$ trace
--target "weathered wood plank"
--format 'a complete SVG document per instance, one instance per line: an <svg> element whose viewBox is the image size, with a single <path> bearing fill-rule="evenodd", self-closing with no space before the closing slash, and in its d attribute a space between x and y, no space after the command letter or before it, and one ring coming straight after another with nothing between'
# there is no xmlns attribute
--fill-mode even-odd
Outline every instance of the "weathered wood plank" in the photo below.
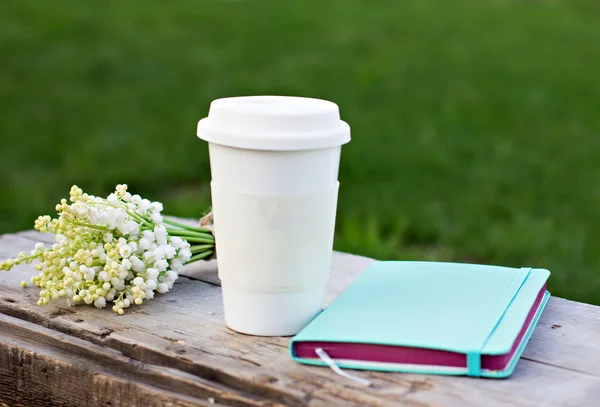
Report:
<svg viewBox="0 0 600 407"><path fill-rule="evenodd" d="M600 397L600 354L596 340L600 331L600 308L552 298L513 376L506 380L489 380L391 373L353 372L374 381L374 386L367 389L339 377L326 368L304 366L294 363L288 355L289 338L261 338L238 334L226 328L223 321L219 283L214 261L189 266L172 291L130 311L125 316L117 317L109 309L99 310L88 306L68 307L56 305L36 307L37 288L20 289L18 282L36 273L31 266L23 266L8 273L0 273L0 312L28 322L81 340L81 347L94 347L113 352L123 358L116 365L137 363L164 371L165 377L172 383L184 382L188 386L168 396L174 398L178 395L200 398L211 393L217 401L225 401L221 395L224 391L242 398L241 404L256 403L257 398L268 403L276 400L288 405L337 405L490 406L511 404L516 406L575 405L596 405ZM327 301L332 301L373 259L335 253ZM28 249L40 237L35 231L0 237L0 255L11 255L16 251ZM129 377L127 373L114 374L117 380ZM6 334L1 333L0 343L7 344ZM141 385L151 380L151 376L138 381Z"/></svg>
<svg viewBox="0 0 600 407"><path fill-rule="evenodd" d="M0 314L0 393L0 400L5 403L27 403L31 405L68 406L164 405L169 402L174 406L191 407L211 405L210 401L217 397L233 405L247 406L275 405L234 392L224 386L218 386L173 369L148 365L123 356L120 352L104 347L17 319Z"/></svg>

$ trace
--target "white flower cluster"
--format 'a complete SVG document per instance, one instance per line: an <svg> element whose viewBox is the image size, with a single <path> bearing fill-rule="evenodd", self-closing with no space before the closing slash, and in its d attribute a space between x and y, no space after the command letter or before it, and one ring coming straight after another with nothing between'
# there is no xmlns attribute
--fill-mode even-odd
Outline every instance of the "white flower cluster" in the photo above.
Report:
<svg viewBox="0 0 600 407"><path fill-rule="evenodd" d="M22 253L15 259L8 259L0 264L0 270L10 270L14 265L39 260L35 267L41 273L31 281L41 288L38 305L48 304L52 300L64 298L69 305L83 302L101 308L113 301L112 310L121 315L130 306L154 298L155 292L166 293L171 289L185 263L210 257L214 251L214 236L207 230L188 226L163 219L161 213L164 207L158 202L153 202L129 193L126 185L118 185L115 191L105 199L86 194L75 185L70 190L70 206L65 198L56 207L59 216L55 220L48 216L40 216L34 224L38 231L54 233L56 242L47 249L43 243L38 243L29 255ZM194 242L193 248L187 240Z"/></svg>

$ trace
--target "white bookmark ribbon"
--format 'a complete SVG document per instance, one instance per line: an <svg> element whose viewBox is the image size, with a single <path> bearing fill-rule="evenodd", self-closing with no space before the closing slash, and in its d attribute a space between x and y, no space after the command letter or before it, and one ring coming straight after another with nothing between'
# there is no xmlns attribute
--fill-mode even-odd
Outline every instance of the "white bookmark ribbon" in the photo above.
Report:
<svg viewBox="0 0 600 407"><path fill-rule="evenodd" d="M315 351L321 360L325 363L337 374L346 378L362 384L366 386L371 386L372 383L369 380L354 376L342 370L328 354L321 348L316 348Z"/></svg>

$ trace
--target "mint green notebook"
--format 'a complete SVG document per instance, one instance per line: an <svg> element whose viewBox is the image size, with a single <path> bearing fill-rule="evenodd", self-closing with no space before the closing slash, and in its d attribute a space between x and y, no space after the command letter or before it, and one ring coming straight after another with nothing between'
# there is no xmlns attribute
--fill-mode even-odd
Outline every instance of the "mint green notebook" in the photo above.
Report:
<svg viewBox="0 0 600 407"><path fill-rule="evenodd" d="M382 261L373 263L328 307L291 340L290 347L292 358L301 363L326 366L315 351L321 347L341 368L495 377L506 377L511 375L542 313L550 295L545 286L551 272L544 269L516 268L455 263Z"/></svg>

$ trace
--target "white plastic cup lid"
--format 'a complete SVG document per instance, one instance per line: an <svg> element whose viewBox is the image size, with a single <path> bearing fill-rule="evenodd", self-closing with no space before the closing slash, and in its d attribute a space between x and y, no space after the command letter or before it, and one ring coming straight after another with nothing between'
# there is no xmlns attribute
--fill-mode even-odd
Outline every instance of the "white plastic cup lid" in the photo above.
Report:
<svg viewBox="0 0 600 407"><path fill-rule="evenodd" d="M245 149L266 150L302 150L328 148L348 143L350 139L350 126L341 120L337 104L321 99L286 96L244 96L218 99L211 103L208 116L199 121L197 129L198 137L210 143Z"/></svg>

